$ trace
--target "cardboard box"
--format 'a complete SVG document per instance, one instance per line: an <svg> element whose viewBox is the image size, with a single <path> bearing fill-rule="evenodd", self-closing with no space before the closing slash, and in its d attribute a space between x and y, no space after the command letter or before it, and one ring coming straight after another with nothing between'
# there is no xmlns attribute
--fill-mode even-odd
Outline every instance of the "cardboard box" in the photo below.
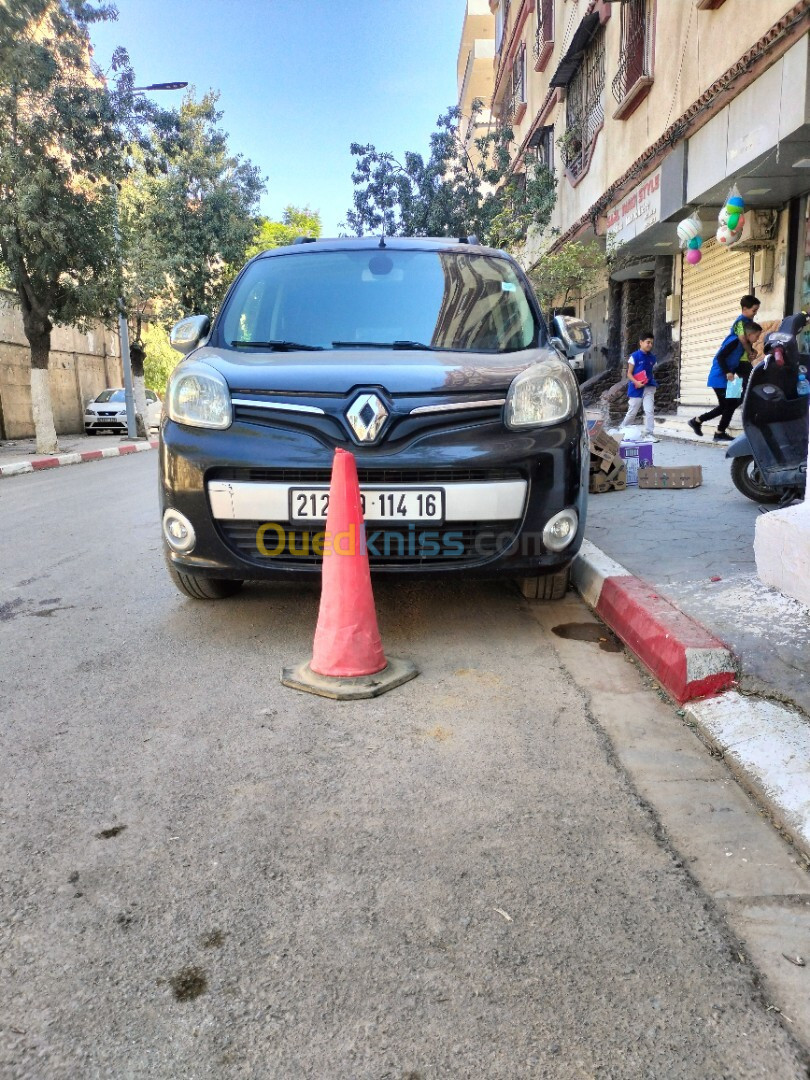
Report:
<svg viewBox="0 0 810 1080"><path fill-rule="evenodd" d="M639 471L653 466L653 443L639 443L623 442L618 450L627 467L627 486L637 486L639 482Z"/></svg>
<svg viewBox="0 0 810 1080"><path fill-rule="evenodd" d="M688 489L700 487L702 483L702 468L699 464L692 466L650 466L640 469L638 476L638 485L640 489Z"/></svg>
<svg viewBox="0 0 810 1080"><path fill-rule="evenodd" d="M613 458L619 451L619 446L618 442L603 430L598 430L590 435L590 449L592 454L602 458Z"/></svg>
<svg viewBox="0 0 810 1080"><path fill-rule="evenodd" d="M613 490L618 491L625 490L627 485L626 478L626 468L622 462L609 474L604 473L600 470L590 474L589 493L593 494L602 493Z"/></svg>

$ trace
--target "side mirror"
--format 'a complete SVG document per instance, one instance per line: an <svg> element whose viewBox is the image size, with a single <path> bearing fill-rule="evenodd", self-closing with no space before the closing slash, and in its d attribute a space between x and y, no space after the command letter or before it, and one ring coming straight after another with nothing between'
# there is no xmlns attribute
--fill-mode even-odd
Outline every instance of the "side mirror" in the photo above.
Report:
<svg viewBox="0 0 810 1080"><path fill-rule="evenodd" d="M197 348L210 332L210 318L206 315L198 315L185 318L174 325L170 334L170 344L176 350L185 355Z"/></svg>
<svg viewBox="0 0 810 1080"><path fill-rule="evenodd" d="M552 319L551 325L552 337L552 343L557 344L557 340L561 344L563 353L570 359L590 349L592 345L592 336L589 324L579 319L567 316L559 315Z"/></svg>

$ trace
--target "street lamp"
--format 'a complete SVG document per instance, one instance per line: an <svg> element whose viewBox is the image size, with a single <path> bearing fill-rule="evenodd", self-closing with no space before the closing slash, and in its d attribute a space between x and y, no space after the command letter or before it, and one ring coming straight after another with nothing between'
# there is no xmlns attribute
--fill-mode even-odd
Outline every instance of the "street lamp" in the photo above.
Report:
<svg viewBox="0 0 810 1080"><path fill-rule="evenodd" d="M137 436L137 431L133 384L131 358L126 310L123 297L119 301L119 333L125 396L127 431L127 437L134 440ZM140 87L133 87L133 92L141 93L155 91L183 89L188 86L188 82L178 81L173 82L155 83ZM117 190L114 186L114 191L117 199Z"/></svg>

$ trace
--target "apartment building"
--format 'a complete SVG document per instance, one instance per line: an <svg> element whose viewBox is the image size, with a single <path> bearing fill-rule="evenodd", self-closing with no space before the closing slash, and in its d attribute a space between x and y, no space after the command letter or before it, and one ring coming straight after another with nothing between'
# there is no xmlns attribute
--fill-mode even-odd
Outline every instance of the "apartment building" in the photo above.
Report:
<svg viewBox="0 0 810 1080"><path fill-rule="evenodd" d="M610 271L576 306L594 329L595 346L587 358L588 374L596 374L628 353L643 325L655 328L658 354L669 354L677 360L679 410L687 416L714 402L705 384L711 357L730 324L741 295L753 290L761 299L760 321L776 320L810 301L810 2L790 0L488 0L494 23L493 89L488 103L494 123L509 122L514 131L514 168L520 171L531 156L553 167L559 184L551 247L559 247L574 239L598 241L611 255ZM713 240L721 205L735 182L746 202L746 225L741 241L730 250ZM676 223L697 209L704 224L703 260L695 267L686 263L678 246Z"/></svg>

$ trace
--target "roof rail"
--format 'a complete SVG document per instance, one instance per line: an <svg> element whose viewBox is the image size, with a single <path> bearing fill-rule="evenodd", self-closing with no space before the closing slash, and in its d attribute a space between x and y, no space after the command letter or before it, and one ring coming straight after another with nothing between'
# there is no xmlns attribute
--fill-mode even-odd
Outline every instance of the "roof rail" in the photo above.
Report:
<svg viewBox="0 0 810 1080"><path fill-rule="evenodd" d="M313 243L317 241L316 237L307 236L298 236L293 239L292 243L296 245L299 244Z"/></svg>

